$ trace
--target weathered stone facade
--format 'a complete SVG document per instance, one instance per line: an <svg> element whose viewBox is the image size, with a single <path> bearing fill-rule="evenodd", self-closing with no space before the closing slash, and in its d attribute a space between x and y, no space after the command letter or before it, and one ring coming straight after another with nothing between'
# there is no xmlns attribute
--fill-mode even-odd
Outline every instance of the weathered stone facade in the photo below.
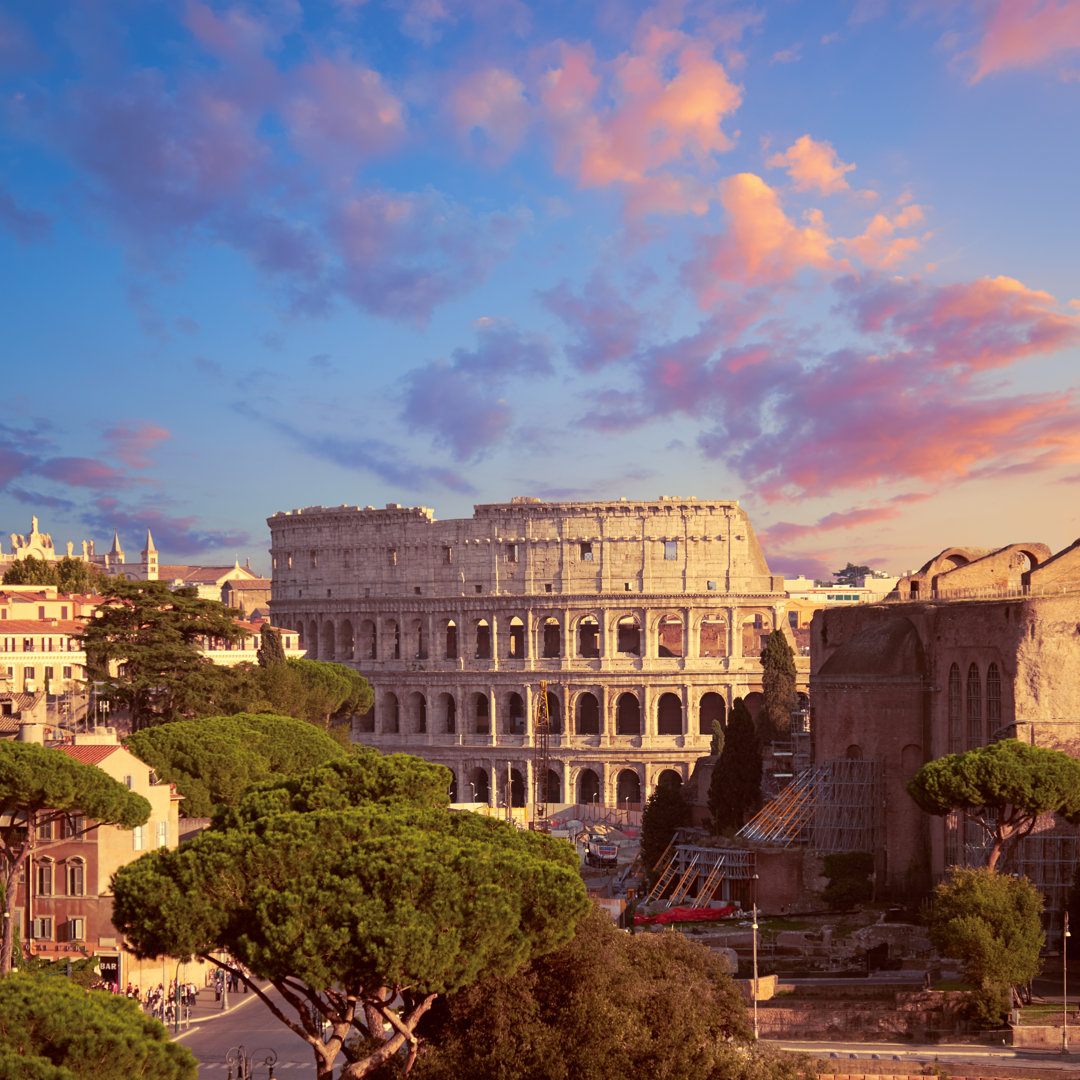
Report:
<svg viewBox="0 0 1080 1080"><path fill-rule="evenodd" d="M889 603L820 611L813 618L811 691L815 759L876 758L883 761L885 778L884 834L877 854L879 883L895 891L920 890L941 877L947 865L965 862L964 845L980 839L965 835L963 822L921 814L904 788L924 762L1010 736L1080 755L1080 541L1055 555L1042 544L1014 544L997 550L949 548L899 584ZM1068 876L1061 882L1046 877L1045 886L1067 888Z"/></svg>
<svg viewBox="0 0 1080 1080"><path fill-rule="evenodd" d="M694 761L709 750L713 718L724 722L734 698L761 693L761 636L786 624L783 578L771 575L746 513L733 501L663 498L653 501L545 503L524 497L508 503L475 506L473 518L437 521L429 508L312 507L271 516L272 619L300 631L309 656L348 664L370 679L376 696L373 716L355 737L386 750L407 750L452 768L458 799L497 802L509 787L516 806L533 790L533 726L540 681L547 680L551 718L549 801L638 805L666 769L687 780ZM804 689L808 660L800 660L800 689Z"/></svg>

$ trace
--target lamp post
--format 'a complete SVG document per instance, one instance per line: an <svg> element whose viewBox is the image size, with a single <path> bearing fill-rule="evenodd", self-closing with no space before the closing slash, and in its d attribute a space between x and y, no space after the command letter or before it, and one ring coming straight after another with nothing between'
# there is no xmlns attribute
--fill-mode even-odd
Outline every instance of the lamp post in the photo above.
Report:
<svg viewBox="0 0 1080 1080"><path fill-rule="evenodd" d="M753 1022L755 1041L758 1037L758 966L757 951L758 929L757 908L756 901L753 905L752 938L753 972Z"/></svg>
<svg viewBox="0 0 1080 1080"><path fill-rule="evenodd" d="M1063 972L1063 1021L1062 1054L1068 1054L1067 1010L1068 1006L1067 999L1067 956L1068 940L1070 936L1068 911L1064 915L1064 926L1062 948Z"/></svg>

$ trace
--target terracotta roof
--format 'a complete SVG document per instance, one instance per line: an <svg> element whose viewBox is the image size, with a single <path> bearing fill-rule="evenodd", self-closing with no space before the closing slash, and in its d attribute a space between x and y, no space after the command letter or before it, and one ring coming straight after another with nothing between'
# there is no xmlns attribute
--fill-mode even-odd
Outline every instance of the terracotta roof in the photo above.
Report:
<svg viewBox="0 0 1080 1080"><path fill-rule="evenodd" d="M52 620L47 618L43 620L31 619L14 619L0 620L0 632L15 634L22 633L47 634L77 634L82 632L86 624L86 620Z"/></svg>
<svg viewBox="0 0 1080 1080"><path fill-rule="evenodd" d="M265 578L255 578L253 579L232 579L226 582L228 587L240 590L260 590L272 587L272 580Z"/></svg>
<svg viewBox="0 0 1080 1080"><path fill-rule="evenodd" d="M238 571L236 566L205 566L183 565L160 565L158 571L160 580L173 580L177 579L193 582L215 583L235 572L241 574L250 572L242 569Z"/></svg>
<svg viewBox="0 0 1080 1080"><path fill-rule="evenodd" d="M55 748L71 757L85 764L98 764L114 752L122 748L117 744L75 745L65 744Z"/></svg>
<svg viewBox="0 0 1080 1080"><path fill-rule="evenodd" d="M4 737L17 734L23 721L19 717L11 716L0 716L0 736Z"/></svg>

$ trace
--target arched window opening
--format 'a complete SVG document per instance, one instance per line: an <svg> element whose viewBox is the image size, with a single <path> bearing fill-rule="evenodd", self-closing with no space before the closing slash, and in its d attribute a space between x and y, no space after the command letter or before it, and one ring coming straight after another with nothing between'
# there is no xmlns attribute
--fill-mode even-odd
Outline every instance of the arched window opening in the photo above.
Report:
<svg viewBox="0 0 1080 1080"><path fill-rule="evenodd" d="M635 770L625 769L618 774L616 788L617 806L622 809L637 809L641 802L641 784L639 775Z"/></svg>
<svg viewBox="0 0 1080 1080"><path fill-rule="evenodd" d="M526 795L525 783L522 775L517 768L511 769L510 778L510 794L512 807L524 807L526 803L525 793Z"/></svg>
<svg viewBox="0 0 1080 1080"><path fill-rule="evenodd" d="M974 662L969 666L967 677L967 749L974 749L982 745L982 724L981 681L978 666Z"/></svg>
<svg viewBox="0 0 1080 1080"><path fill-rule="evenodd" d="M958 665L954 662L949 669L948 680L947 702L949 753L958 753L962 751L961 708L961 679Z"/></svg>
<svg viewBox="0 0 1080 1080"><path fill-rule="evenodd" d="M396 620L389 620L384 624L385 636L385 643L387 650L386 658L390 660L401 660L401 638L399 625Z"/></svg>
<svg viewBox="0 0 1080 1080"><path fill-rule="evenodd" d="M318 628L317 623L312 619L308 624L306 643L308 658L316 659L319 658L319 651Z"/></svg>
<svg viewBox="0 0 1080 1080"><path fill-rule="evenodd" d="M558 773L554 770L549 769L547 774L548 780L547 800L548 804L559 803L562 801L562 790L561 779Z"/></svg>
<svg viewBox="0 0 1080 1080"><path fill-rule="evenodd" d="M683 639L683 619L677 615L665 615L660 619L658 629L658 656L662 658L667 657L673 657L680 658L684 656Z"/></svg>
<svg viewBox="0 0 1080 1080"><path fill-rule="evenodd" d="M542 653L543 658L557 658L561 656L561 632L558 620L553 617L549 617L543 620L542 631L543 642Z"/></svg>
<svg viewBox="0 0 1080 1080"><path fill-rule="evenodd" d="M523 621L516 616L510 619L508 641L508 658L515 659L523 659L525 655L525 629Z"/></svg>
<svg viewBox="0 0 1080 1080"><path fill-rule="evenodd" d="M641 656L641 638L640 627L636 616L628 615L620 618L617 623L617 652L626 655Z"/></svg>
<svg viewBox="0 0 1080 1080"><path fill-rule="evenodd" d="M665 693L659 698L657 717L657 730L659 735L678 735L683 733L683 715L682 702L678 695L671 693Z"/></svg>
<svg viewBox="0 0 1080 1080"><path fill-rule="evenodd" d="M487 770L482 768L475 768L472 773L469 782L472 801L477 803L490 804L490 782Z"/></svg>
<svg viewBox="0 0 1080 1080"><path fill-rule="evenodd" d="M509 695L507 708L506 733L513 735L523 735L525 731L525 711L523 697L515 691Z"/></svg>
<svg viewBox="0 0 1080 1080"><path fill-rule="evenodd" d="M727 653L727 623L725 618L710 616L702 619L699 634L700 656L705 657L725 657Z"/></svg>
<svg viewBox="0 0 1080 1080"><path fill-rule="evenodd" d="M427 732L427 709L424 695L415 691L409 698L409 709L412 732L423 734Z"/></svg>
<svg viewBox="0 0 1080 1080"><path fill-rule="evenodd" d="M640 705L637 696L629 692L621 695L618 699L616 707L616 729L618 735L641 735L641 718Z"/></svg>
<svg viewBox="0 0 1080 1080"><path fill-rule="evenodd" d="M987 737L987 744L993 741L1001 726L1002 712L1002 692L1000 672L997 663L990 663L987 673L986 698Z"/></svg>
<svg viewBox="0 0 1080 1080"><path fill-rule="evenodd" d="M441 728L445 733L452 734L456 733L456 699L448 693L442 693L437 700L437 722L441 720Z"/></svg>
<svg viewBox="0 0 1080 1080"><path fill-rule="evenodd" d="M428 657L424 623L420 620L414 620L412 627L413 651L415 659L427 659Z"/></svg>
<svg viewBox="0 0 1080 1080"><path fill-rule="evenodd" d="M491 659L492 654L491 649L491 632L489 624L486 619L480 619L476 625L475 659Z"/></svg>
<svg viewBox="0 0 1080 1080"><path fill-rule="evenodd" d="M656 782L657 787L673 788L677 790L681 788L683 784L683 780L682 776L678 771L671 769L665 769L658 776Z"/></svg>
<svg viewBox="0 0 1080 1080"><path fill-rule="evenodd" d="M383 706L383 732L394 734L400 733L400 709L397 697L393 693L389 693L384 697Z"/></svg>
<svg viewBox="0 0 1080 1080"><path fill-rule="evenodd" d="M591 693L585 692L578 696L576 704L576 732L580 735L594 735L600 733L600 717L599 704L596 697Z"/></svg>
<svg viewBox="0 0 1080 1080"><path fill-rule="evenodd" d="M474 697L474 730L476 734L482 734L486 735L490 733L490 715L489 700L485 694L477 693Z"/></svg>
<svg viewBox="0 0 1080 1080"><path fill-rule="evenodd" d="M718 723L722 732L726 727L726 702L720 694L713 692L708 692L701 697L699 704L699 734L709 736L713 735L713 726L714 722Z"/></svg>
<svg viewBox="0 0 1080 1080"><path fill-rule="evenodd" d="M377 633L375 623L370 620L364 620L360 627L360 656L364 659L377 660L378 656L377 647Z"/></svg>
<svg viewBox="0 0 1080 1080"><path fill-rule="evenodd" d="M861 747L857 744L850 744L845 751L845 758L849 760L861 760L863 755Z"/></svg>
<svg viewBox="0 0 1080 1080"><path fill-rule="evenodd" d="M458 786L456 776L452 771L451 776L451 780L449 788L449 798L452 805L458 802Z"/></svg>
<svg viewBox="0 0 1080 1080"><path fill-rule="evenodd" d="M562 714L561 705L559 699L554 693L549 691L547 695L548 708L551 734L561 734L563 729Z"/></svg>
<svg viewBox="0 0 1080 1080"><path fill-rule="evenodd" d="M585 768L581 772L578 779L578 802L599 804L601 795L601 787L599 778L593 770Z"/></svg>
<svg viewBox="0 0 1080 1080"><path fill-rule="evenodd" d="M351 621L347 619L342 622L339 632L338 648L340 659L349 660L353 659L355 644L353 627Z"/></svg>
<svg viewBox="0 0 1080 1080"><path fill-rule="evenodd" d="M445 659L458 659L458 647L457 626L453 619L447 621L445 635Z"/></svg>
<svg viewBox="0 0 1080 1080"><path fill-rule="evenodd" d="M578 623L578 655L583 658L596 658L600 657L599 636L599 624L593 616L586 616Z"/></svg>

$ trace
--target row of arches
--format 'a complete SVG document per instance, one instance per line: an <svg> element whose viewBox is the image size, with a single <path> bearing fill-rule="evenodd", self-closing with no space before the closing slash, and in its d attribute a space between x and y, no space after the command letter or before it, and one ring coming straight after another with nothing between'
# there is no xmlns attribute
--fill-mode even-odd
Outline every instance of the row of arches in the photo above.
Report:
<svg viewBox="0 0 1080 1080"><path fill-rule="evenodd" d="M991 662L986 669L985 687L978 663L973 662L968 665L965 677L962 673L959 664L953 662L949 668L947 688L947 712L949 753L957 753L984 745L992 741L1002 723L1002 684L1000 670L996 662Z"/></svg>
<svg viewBox="0 0 1080 1080"><path fill-rule="evenodd" d="M492 769L479 766L462 771L460 782L456 771L452 770L450 793L451 802L469 802L506 806L508 778L510 803L514 807L524 807L533 795L527 792L526 773L523 769L511 766L508 773L494 776ZM569 784L569 797L565 797L563 776L555 769L548 770L547 803L606 803L601 775L591 768L586 767L579 770ZM641 770L625 767L616 774L613 795L617 806L639 807L643 800ZM682 784L682 777L674 768L661 771L656 783Z"/></svg>
<svg viewBox="0 0 1080 1080"><path fill-rule="evenodd" d="M643 630L642 617L635 613L611 614L606 629L602 622L605 613L594 612L571 619L566 628L556 615L535 617L530 628L521 616L511 616L505 623L483 617L465 621L444 617L431 621L427 617L362 619L354 626L352 619L298 619L296 627L309 658L333 661L456 660L493 660L498 656L511 660L533 657L542 659L623 657L682 658L688 655L703 657L725 657L729 655L729 623L726 615L708 615L692 621L695 650L690 650L691 640L682 614L669 612L650 619L648 637ZM767 633L773 626L772 612L756 612L743 616L739 625L745 634Z"/></svg>
<svg viewBox="0 0 1080 1080"><path fill-rule="evenodd" d="M523 735L530 733L532 726L522 693L512 691L496 699L493 710L492 694L476 691L464 695L461 711L456 696L446 691L434 696L434 710L429 709L428 698L420 691L409 692L403 699L388 690L380 700L378 732L390 734L434 734ZM563 703L557 693L550 691L546 694L551 734L571 733L579 735L601 735L603 731L600 699L591 691L582 691L571 696L568 716L564 717ZM644 735L642 706L638 694L628 691L619 695L614 702L614 733L621 735ZM656 734L663 735L681 735L686 733L682 697L676 693L665 692L656 700ZM722 695L711 691L701 695L698 704L698 735L712 735L714 722L726 728L727 706Z"/></svg>

